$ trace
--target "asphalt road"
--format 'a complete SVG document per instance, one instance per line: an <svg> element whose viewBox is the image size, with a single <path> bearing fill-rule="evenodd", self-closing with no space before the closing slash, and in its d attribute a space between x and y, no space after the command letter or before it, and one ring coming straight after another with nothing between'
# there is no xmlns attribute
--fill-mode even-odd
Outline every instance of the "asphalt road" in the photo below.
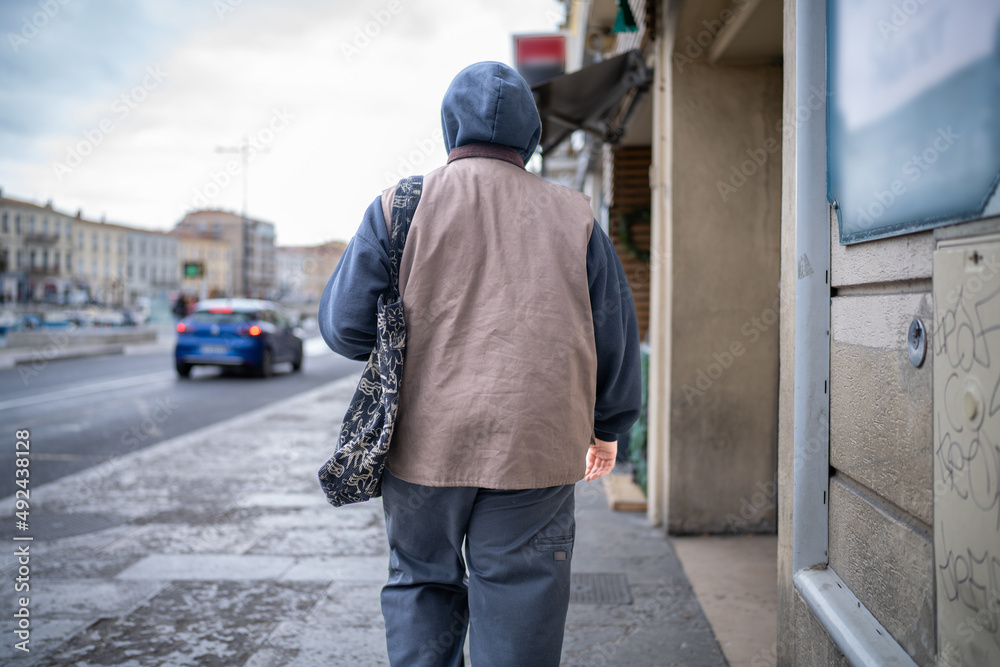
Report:
<svg viewBox="0 0 1000 667"><path fill-rule="evenodd" d="M51 361L36 371L28 367L1 369L0 377L0 499L14 493L15 431L25 429L30 432L30 479L33 487L106 461L281 400L363 369L363 363L353 362L329 352L320 340L307 341L305 362L301 373L292 373L289 363L276 365L275 375L269 380L220 372L217 368L195 367L190 379L180 380L174 371L172 351L161 349L154 352Z"/></svg>

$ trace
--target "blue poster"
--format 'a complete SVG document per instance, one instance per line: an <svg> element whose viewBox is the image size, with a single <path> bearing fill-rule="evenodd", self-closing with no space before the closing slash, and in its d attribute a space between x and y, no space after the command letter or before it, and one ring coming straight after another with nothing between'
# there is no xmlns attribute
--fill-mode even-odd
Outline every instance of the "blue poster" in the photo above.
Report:
<svg viewBox="0 0 1000 667"><path fill-rule="evenodd" d="M836 206L842 245L881 238L982 217L995 191L1000 173L1000 0L828 0L828 200Z"/></svg>

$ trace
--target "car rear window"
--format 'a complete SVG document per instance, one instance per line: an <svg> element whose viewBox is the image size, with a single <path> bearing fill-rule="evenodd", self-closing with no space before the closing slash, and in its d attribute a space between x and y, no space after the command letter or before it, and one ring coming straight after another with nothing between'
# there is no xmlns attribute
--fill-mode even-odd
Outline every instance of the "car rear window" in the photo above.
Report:
<svg viewBox="0 0 1000 667"><path fill-rule="evenodd" d="M197 311L190 316L196 322L204 323L225 324L247 322L252 320L254 314L245 312Z"/></svg>

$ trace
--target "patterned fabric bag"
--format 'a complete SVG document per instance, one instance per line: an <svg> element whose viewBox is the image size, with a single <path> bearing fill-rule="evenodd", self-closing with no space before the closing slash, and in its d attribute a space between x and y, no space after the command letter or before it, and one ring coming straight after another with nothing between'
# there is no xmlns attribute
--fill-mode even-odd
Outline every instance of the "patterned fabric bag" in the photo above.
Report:
<svg viewBox="0 0 1000 667"><path fill-rule="evenodd" d="M379 296L377 310L377 341L343 421L337 451L317 473L328 502L336 506L364 501L381 496L381 481L398 408L398 394L404 359L406 335L402 302L398 290L399 265L410 223L421 194L422 175L401 179L394 193L391 215L390 258L391 285L387 292Z"/></svg>

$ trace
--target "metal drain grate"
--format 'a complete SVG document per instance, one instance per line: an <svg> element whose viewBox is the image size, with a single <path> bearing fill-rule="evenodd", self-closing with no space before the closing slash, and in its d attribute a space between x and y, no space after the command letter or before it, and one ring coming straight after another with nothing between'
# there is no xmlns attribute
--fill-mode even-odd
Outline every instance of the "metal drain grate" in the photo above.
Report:
<svg viewBox="0 0 1000 667"><path fill-rule="evenodd" d="M631 604L632 600L626 576L622 574L602 573L580 573L571 575L570 604Z"/></svg>

